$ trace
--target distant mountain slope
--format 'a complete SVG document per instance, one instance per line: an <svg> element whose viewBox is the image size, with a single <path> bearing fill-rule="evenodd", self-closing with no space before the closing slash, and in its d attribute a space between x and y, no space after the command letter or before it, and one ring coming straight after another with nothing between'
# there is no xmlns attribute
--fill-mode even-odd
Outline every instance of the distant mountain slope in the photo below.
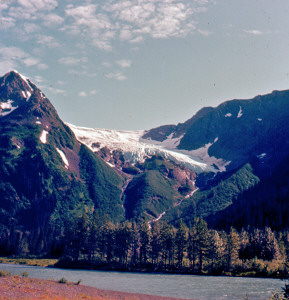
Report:
<svg viewBox="0 0 289 300"><path fill-rule="evenodd" d="M233 204L209 219L210 225L219 228L228 228L232 226L239 229L249 226L253 227L262 228L269 226L274 230L281 230L289 228L289 218L288 220L289 211L289 155L287 155L268 177L255 186L242 193L238 194L233 201Z"/></svg>
<svg viewBox="0 0 289 300"><path fill-rule="evenodd" d="M289 90L285 91L275 91L270 94L262 96L258 96L249 100L234 100L225 102L215 108L205 108L199 111L196 115L186 122L170 128L169 134L174 138L179 138L179 143L177 147L180 150L186 150L192 155L198 156L202 159L202 152L204 153L203 158L204 162L210 163L210 158L214 157L222 160L226 169L231 170L240 167L248 162L254 162L255 167L265 165L269 167L274 166L284 158L289 147ZM149 131L143 137L165 142L165 138L160 136L159 132L163 132L163 126Z"/></svg>
<svg viewBox="0 0 289 300"><path fill-rule="evenodd" d="M109 160L117 150L117 157L122 154L122 164L128 162L135 165L129 169L135 171L137 176L131 179L124 194L126 198L127 217L143 217L147 214L156 218L161 216L168 221L173 221L181 218L188 221L197 216L205 217L209 220L213 215L218 213L218 224L222 223L223 218L238 220L232 216L231 205L243 193L247 195L258 190L254 188L260 181L261 187L263 180L270 188L270 179L276 168L287 156L289 152L289 91L275 91L270 94L256 97L248 100L235 100L224 102L215 108L207 107L202 109L186 122L175 125L166 125L146 131L130 132L82 128L69 125L79 139L90 147L94 151L114 165L115 160ZM158 169L144 171L140 166L153 155L159 155L164 158L179 163L197 173L194 184L199 190L190 197L188 196L196 189L192 189L183 197L179 194L175 194L176 189L171 189L171 184ZM231 213L231 219L218 212L224 210ZM155 205L152 199L158 199ZM132 168L136 167L141 173Z"/></svg>

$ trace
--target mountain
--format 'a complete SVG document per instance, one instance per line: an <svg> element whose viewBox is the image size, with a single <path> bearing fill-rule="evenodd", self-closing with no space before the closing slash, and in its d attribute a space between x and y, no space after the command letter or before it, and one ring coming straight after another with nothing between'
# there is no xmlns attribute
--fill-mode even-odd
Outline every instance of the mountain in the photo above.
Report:
<svg viewBox="0 0 289 300"><path fill-rule="evenodd" d="M29 79L13 71L0 78L0 236L5 236L0 243L0 248L11 249L10 253L18 252L9 244L24 234L33 241L41 240L47 249L54 237L60 238L66 225L76 217L96 214L103 219L107 217L115 222L129 220L155 222L161 219L173 223L182 219L189 224L195 217L205 217L211 226L227 228L233 224L239 228L245 225L277 227L289 226L280 210L287 210L289 146L289 91L275 91L270 94L247 100L233 100L225 102L214 108L206 106L185 122L174 125L167 125L144 131L127 131L85 128L63 123L49 100ZM273 211L284 221L278 223L277 218L269 214Z"/></svg>
<svg viewBox="0 0 289 300"><path fill-rule="evenodd" d="M39 234L56 232L61 233L66 220L76 214L96 210L101 215L105 214L115 220L120 221L126 218L122 200L122 192L123 178L95 154L77 140L69 127L62 122L53 106L43 93L28 79L17 72L13 71L0 78L0 216L0 233L7 232L11 235L11 230L31 231Z"/></svg>
<svg viewBox="0 0 289 300"><path fill-rule="evenodd" d="M148 157L155 155L182 165L196 173L194 184L197 189L193 189L176 205L164 208L161 216L169 222L173 222L181 218L188 221L197 216L206 217L209 221L218 212L218 225L223 223L222 211L228 211L232 216L231 205L235 208L239 197L249 194L260 186L270 186L271 179L275 182L276 174L280 173L281 166L288 167L281 162L286 161L289 148L289 91L284 91L274 91L270 94L260 96L247 100L233 100L224 102L215 108L211 107L206 107L202 109L186 122L175 125L165 125L150 130L133 132L112 130L83 128L69 125L79 139L115 167L114 153L121 155L124 162L134 165L142 164ZM143 174L135 177L138 182L130 186L137 195L136 187L141 187L144 181L161 182L158 178L149 173L149 178ZM233 214L238 214L236 209ZM138 204L139 210L142 204ZM138 199L144 196L137 196Z"/></svg>
<svg viewBox="0 0 289 300"><path fill-rule="evenodd" d="M171 138L180 140L176 148L180 151L188 151L189 154L202 158L204 162L215 165L221 170L231 170L236 169L249 162L260 168L263 173L263 167L269 172L275 166L285 157L288 152L289 142L289 125L288 121L289 113L289 91L274 91L270 94L256 97L249 100L233 100L225 102L215 108L208 107L201 110L189 120L183 123L170 128L166 133ZM147 131L143 138L164 142L168 139L160 135L163 131L163 126ZM211 159L215 157L215 162Z"/></svg>
<svg viewBox="0 0 289 300"><path fill-rule="evenodd" d="M169 160L172 155L162 157L159 150L153 151L148 143L148 155L143 155L141 159L135 159L133 154L129 154L131 159L127 157L127 152L114 148L109 144L105 147L97 148L103 140L97 137L94 144L88 146L97 152L92 151L77 139L70 127L76 131L75 127L64 124L48 99L29 79L13 70L0 79L0 227L0 231L10 233L10 229L40 233L45 236L49 233L55 232L55 236L61 235L66 222L74 216L79 216L85 212L89 213L97 212L100 217L106 215L116 223L128 219L146 219L151 220L158 219L163 212L176 205L196 189L195 182L196 174L193 170L179 163L178 159ZM138 144L133 148L126 139L124 144L135 150L144 146ZM128 133L125 138L133 142L133 136L140 133ZM207 168L204 164L195 162L200 171ZM177 154L191 167L190 161L184 156ZM104 140L109 141L103 130ZM112 137L115 143L118 140Z"/></svg>

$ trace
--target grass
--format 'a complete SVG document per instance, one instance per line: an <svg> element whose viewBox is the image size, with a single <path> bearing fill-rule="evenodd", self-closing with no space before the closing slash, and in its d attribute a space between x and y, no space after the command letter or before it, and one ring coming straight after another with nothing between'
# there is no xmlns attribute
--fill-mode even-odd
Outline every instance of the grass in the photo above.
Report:
<svg viewBox="0 0 289 300"><path fill-rule="evenodd" d="M52 266L59 260L55 259L41 259L17 258L13 258L1 257L0 259L0 263L12 264L16 264L34 266L39 266L43 267Z"/></svg>

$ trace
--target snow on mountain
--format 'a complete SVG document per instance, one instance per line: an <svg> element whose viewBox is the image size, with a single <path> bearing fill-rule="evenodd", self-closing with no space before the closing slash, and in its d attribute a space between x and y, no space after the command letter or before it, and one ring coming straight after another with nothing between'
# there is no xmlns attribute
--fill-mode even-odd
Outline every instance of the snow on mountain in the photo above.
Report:
<svg viewBox="0 0 289 300"><path fill-rule="evenodd" d="M30 90L30 91L26 91L27 93L28 94L24 97L28 97L28 99L31 95L31 91L33 91L35 90L31 87L31 86L29 82L30 81L29 78L19 73L19 72L15 70L11 71L19 75L26 84Z"/></svg>
<svg viewBox="0 0 289 300"><path fill-rule="evenodd" d="M57 148L56 147L57 152L58 152L62 159L62 160L66 166L67 168L69 165L69 163L64 153L64 152Z"/></svg>
<svg viewBox="0 0 289 300"><path fill-rule="evenodd" d="M1 103L0 101L0 116L5 116L9 114L14 111L14 110L18 108L18 106L13 106L14 101L9 99L7 102L3 102Z"/></svg>
<svg viewBox="0 0 289 300"><path fill-rule="evenodd" d="M178 146L182 137L172 138L173 134L169 135L165 140L161 142L150 139L143 139L142 137L146 131L127 131L103 129L94 129L75 126L71 124L67 124L75 134L78 140L85 144L94 151L98 151L101 147L108 147L111 151L118 150L122 151L124 156L125 160L131 163L135 163L139 161L143 161L146 157L153 155L160 155L170 160L177 162L198 173L203 172L216 172L225 170L226 162L208 156L208 149L212 144L206 146L201 149L190 151L177 149Z"/></svg>
<svg viewBox="0 0 289 300"><path fill-rule="evenodd" d="M241 106L240 105L240 109L238 113L237 118L243 117L242 116L243 114Z"/></svg>
<svg viewBox="0 0 289 300"><path fill-rule="evenodd" d="M44 144L48 143L47 142L47 138L48 132L44 130L43 130L40 137L40 141Z"/></svg>

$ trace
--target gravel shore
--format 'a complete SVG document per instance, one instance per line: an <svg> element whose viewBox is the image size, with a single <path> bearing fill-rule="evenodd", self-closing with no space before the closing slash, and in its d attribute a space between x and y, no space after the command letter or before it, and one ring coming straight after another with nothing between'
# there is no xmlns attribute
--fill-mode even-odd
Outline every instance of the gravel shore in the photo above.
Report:
<svg viewBox="0 0 289 300"><path fill-rule="evenodd" d="M0 299L39 299L53 299L57 300L64 299L108 299L125 300L123 299L132 300L175 300L179 298L175 298L156 296L136 294L114 291L103 290L87 286L77 285L74 283L58 283L57 281L37 279L27 278L23 278L19 276L9 276L7 277L0 277Z"/></svg>

